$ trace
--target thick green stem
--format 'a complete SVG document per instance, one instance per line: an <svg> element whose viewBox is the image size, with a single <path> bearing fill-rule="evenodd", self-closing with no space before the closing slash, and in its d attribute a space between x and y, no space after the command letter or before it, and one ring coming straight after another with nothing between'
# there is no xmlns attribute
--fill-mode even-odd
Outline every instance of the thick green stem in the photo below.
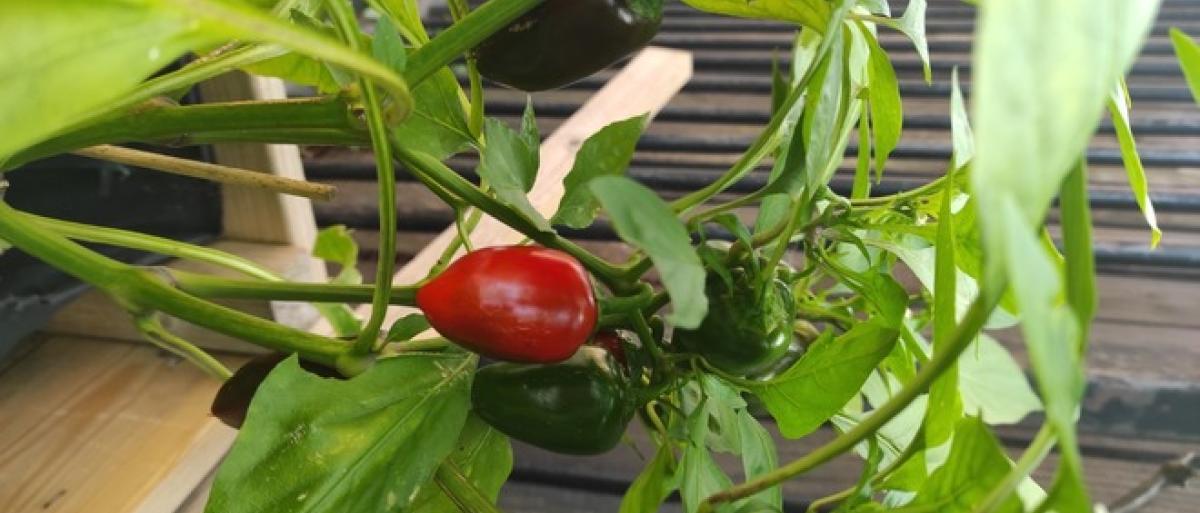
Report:
<svg viewBox="0 0 1200 513"><path fill-rule="evenodd" d="M899 413L928 388L939 375L955 362L966 347L974 340L988 318L999 302L1005 288L1004 283L995 283L984 289L971 305L944 351L933 357L908 384L856 426L805 456L759 477L708 497L699 508L701 513L711 512L715 504L738 500L752 495L786 480L804 473L844 453L875 432Z"/></svg>
<svg viewBox="0 0 1200 513"><path fill-rule="evenodd" d="M365 131L353 117L346 103L339 97L331 97L304 99L236 102L180 106L166 102L153 102L122 115L83 127L40 143L15 155L5 166L12 168L36 159L95 145L136 142L182 145L234 140L283 139L271 142L290 142L289 137L319 134L325 139L350 141L361 144L369 140Z"/></svg>
<svg viewBox="0 0 1200 513"><path fill-rule="evenodd" d="M423 153L414 151L397 144L396 149L397 156L414 175L424 175L430 182L435 183L461 199L541 245L563 251L573 256L593 274L607 285L619 292L625 291L630 285L625 281L621 270L554 232L543 228L520 212L500 202L460 176L437 159Z"/></svg>
<svg viewBox="0 0 1200 513"><path fill-rule="evenodd" d="M314 362L335 366L339 357L347 352L348 346L338 341L288 327L196 298L172 287L158 273L131 267L93 252L51 231L42 229L5 203L0 203L0 237L28 254L96 287L110 295L124 308L138 315L159 311L205 328L277 350L299 353Z"/></svg>
<svg viewBox="0 0 1200 513"><path fill-rule="evenodd" d="M354 345L354 353L362 355L371 352L375 347L388 309L396 258L396 233L397 229L395 187L395 172L388 135L388 131L380 101L374 82L364 76L357 81L362 90L365 109L377 170L379 225L379 244L374 294L370 316L361 331ZM360 33L351 4L339 0L328 4L333 18L344 40L352 50L358 51ZM405 98L394 98L399 102Z"/></svg>
<svg viewBox="0 0 1200 513"><path fill-rule="evenodd" d="M135 324L139 330L150 342L163 349L186 359L215 378L222 381L228 380L233 374L230 370L206 352L170 332L151 314L134 318Z"/></svg>
<svg viewBox="0 0 1200 513"><path fill-rule="evenodd" d="M203 298L240 299L254 299L274 301L294 301L336 303L371 303L377 294L377 288L370 285L348 285L317 283L300 283L276 281L268 282L252 280L242 280L223 278L176 270L160 269L168 274L176 288L195 296ZM388 302L393 305L415 306L415 296L420 287L392 287Z"/></svg>
<svg viewBox="0 0 1200 513"><path fill-rule="evenodd" d="M454 60L544 1L545 0L490 0L442 32L409 56L404 78L411 87L415 87L439 69Z"/></svg>

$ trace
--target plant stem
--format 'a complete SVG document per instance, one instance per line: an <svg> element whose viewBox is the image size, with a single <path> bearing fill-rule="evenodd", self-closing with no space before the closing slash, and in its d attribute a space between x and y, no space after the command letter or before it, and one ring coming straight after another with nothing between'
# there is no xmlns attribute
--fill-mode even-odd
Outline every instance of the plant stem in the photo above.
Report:
<svg viewBox="0 0 1200 513"><path fill-rule="evenodd" d="M851 199L850 204L855 207L872 207L890 204L899 201L913 199L932 194L943 188L946 180L952 175L947 174L940 177L918 187L889 195L857 199ZM968 169L963 169L955 173L955 175L963 175L968 172ZM964 179L960 176L955 176L953 180L961 182Z"/></svg>
<svg viewBox="0 0 1200 513"><path fill-rule="evenodd" d="M503 204L460 176L437 159L397 144L396 155L414 175L422 175L431 182L443 187L461 199L541 245L566 252L575 258L599 279L620 294L631 287L624 277L621 269L587 251L551 230L545 229L516 210Z"/></svg>
<svg viewBox="0 0 1200 513"><path fill-rule="evenodd" d="M329 200L334 196L335 188L331 186L278 176L267 173L181 158L109 145L99 145L73 151L78 155L98 159L226 184L248 187L320 200Z"/></svg>
<svg viewBox="0 0 1200 513"><path fill-rule="evenodd" d="M706 201L739 180L762 160L777 148L780 143L779 131L784 121L797 102L804 96L805 88L803 84L795 87L772 117L768 125L737 162L717 180L704 187L675 200L671 205L675 212L683 213ZM812 74L805 76L805 84L809 78Z"/></svg>
<svg viewBox="0 0 1200 513"><path fill-rule="evenodd" d="M315 283L303 283L228 279L183 271L158 268L170 276L170 280L178 289L198 297L207 298L240 299L255 299L273 301L295 301L337 303L371 303L377 292L377 288L370 285L350 285ZM389 298L390 305L415 306L415 297L419 287L394 287Z"/></svg>
<svg viewBox="0 0 1200 513"><path fill-rule="evenodd" d="M99 288L111 296L124 308L137 315L158 311L218 332L281 351L296 352L315 362L333 366L349 347L339 341L292 328L196 298L172 287L153 271L134 268L93 252L51 231L42 229L5 203L0 202L0 237L30 255Z"/></svg>
<svg viewBox="0 0 1200 513"><path fill-rule="evenodd" d="M381 105L374 83L363 75L357 80L362 92L372 147L376 162L379 218L379 244L374 293L370 315L354 344L353 352L361 356L372 352L376 345L389 305L396 258L396 233L397 229L395 187L395 173L388 136L388 131ZM347 2L339 0L328 3L331 14L346 44L354 51L358 51L360 32L352 6Z"/></svg>
<svg viewBox="0 0 1200 513"><path fill-rule="evenodd" d="M134 322L138 329L150 342L163 349L187 360L220 381L228 380L232 376L232 372L209 354L167 330L152 314L136 317Z"/></svg>
<svg viewBox="0 0 1200 513"><path fill-rule="evenodd" d="M318 32L285 22L253 8L234 3L228 3L217 0L168 0L173 4L196 15L201 20L231 28L245 37L284 45L298 53L336 65L369 79L387 90L395 101L397 121L406 118L412 108L413 100L405 81L385 65L360 52L355 47L356 39L347 46ZM329 2L332 11L336 20L337 2Z"/></svg>
<svg viewBox="0 0 1200 513"><path fill-rule="evenodd" d="M457 58L538 5L545 0L493 0L486 2L456 23L452 25L410 55L407 62L404 78L411 87L415 87L439 69Z"/></svg>
<svg viewBox="0 0 1200 513"><path fill-rule="evenodd" d="M990 490L988 494L971 512L976 513L987 513L996 509L1010 496L1020 483L1024 479L1040 464L1053 446L1056 440L1054 431L1049 423L1044 423L1036 434L1034 439L1006 476Z"/></svg>
<svg viewBox="0 0 1200 513"><path fill-rule="evenodd" d="M113 228L83 224L43 217L26 213L18 213L21 218L39 225L62 236L72 239L145 251L162 255L208 263L232 270L261 280L282 281L281 277L251 261L242 257L211 248L189 244L165 238Z"/></svg>
<svg viewBox="0 0 1200 513"><path fill-rule="evenodd" d="M462 513L500 513L499 509L471 482L451 460L447 459L436 470L434 480L437 485L456 506Z"/></svg>
<svg viewBox="0 0 1200 513"><path fill-rule="evenodd" d="M997 282L981 291L981 295L974 300L944 351L934 356L908 384L856 426L805 456L766 474L708 497L701 504L699 509L701 513L711 512L715 504L738 500L752 495L812 469L847 451L872 434L898 414L929 387L938 376L956 361L962 352L976 336L1000 300L1006 287L1004 283Z"/></svg>
<svg viewBox="0 0 1200 513"><path fill-rule="evenodd" d="M468 118L468 128L471 135L476 141L481 140L484 117L484 101L482 79L478 70L477 60L469 51L466 57L470 94L470 106ZM463 18L469 14L470 8L466 0L448 0L448 5L455 23L461 22Z"/></svg>
<svg viewBox="0 0 1200 513"><path fill-rule="evenodd" d="M353 118L346 103L338 97L329 96L319 98L216 103L182 106L169 102L149 101L118 117L114 117L67 132L18 153L6 165L7 169L37 159L93 145L135 142L183 145L229 140L287 142L300 137L306 138L297 142L364 143L369 140L359 122ZM321 135L320 139L313 141L313 135Z"/></svg>

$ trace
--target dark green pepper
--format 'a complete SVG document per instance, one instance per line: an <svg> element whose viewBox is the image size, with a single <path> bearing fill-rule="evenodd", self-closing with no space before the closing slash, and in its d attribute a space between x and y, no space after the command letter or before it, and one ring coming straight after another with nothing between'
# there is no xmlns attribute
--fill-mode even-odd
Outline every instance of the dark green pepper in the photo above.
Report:
<svg viewBox="0 0 1200 513"><path fill-rule="evenodd" d="M620 440L635 411L635 404L629 389L607 352L597 347L582 347L574 357L562 363L547 365L501 362L481 368L476 374L472 388L472 402L475 413L490 425L511 437L551 451L579 455L600 454L613 448Z"/></svg>
<svg viewBox="0 0 1200 513"><path fill-rule="evenodd" d="M740 376L754 375L768 370L786 354L794 339L793 331L795 310L790 288L782 280L772 279L763 287L756 287L754 281L743 269L737 268L731 272L732 287L719 275L711 272L706 281L706 293L709 303L709 313L698 328L693 330L677 329L674 338L686 350L701 356L709 363L721 371Z"/></svg>
<svg viewBox="0 0 1200 513"><path fill-rule="evenodd" d="M547 0L483 42L474 51L480 73L491 80L525 91L538 91L560 87L585 77L605 68L646 45L656 35L661 19L661 0Z"/></svg>

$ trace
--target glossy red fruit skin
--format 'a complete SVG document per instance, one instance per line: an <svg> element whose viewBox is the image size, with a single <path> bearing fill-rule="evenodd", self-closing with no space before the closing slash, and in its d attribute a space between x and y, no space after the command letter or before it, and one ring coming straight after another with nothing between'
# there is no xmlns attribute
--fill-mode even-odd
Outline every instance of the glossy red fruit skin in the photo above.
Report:
<svg viewBox="0 0 1200 513"><path fill-rule="evenodd" d="M531 246L508 246L481 249L465 255L420 289L416 297L417 303L434 329L450 340L474 352L499 360L527 363L552 363L566 360L591 337L597 318L597 308L589 276L581 264L568 254L556 250Z"/></svg>

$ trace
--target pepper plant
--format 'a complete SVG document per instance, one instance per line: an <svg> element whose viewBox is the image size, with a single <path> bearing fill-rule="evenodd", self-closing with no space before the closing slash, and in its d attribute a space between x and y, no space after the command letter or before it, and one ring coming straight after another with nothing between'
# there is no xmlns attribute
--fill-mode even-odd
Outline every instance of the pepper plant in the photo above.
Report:
<svg viewBox="0 0 1200 513"><path fill-rule="evenodd" d="M357 250L342 228L323 230L315 252L345 269L329 283L293 283L233 254L141 234L41 217L0 203L0 239L108 293L151 341L227 381L213 409L242 430L217 474L208 512L497 511L496 497L512 466L509 436L552 450L583 455L615 450L647 455L621 505L621 512L654 512L675 491L690 511L783 511L781 485L851 451L864 460L861 480L812 504L847 511L1090 511L1074 426L1086 380L1082 361L1096 303L1085 149L1106 107L1113 119L1135 195L1157 240L1153 211L1129 126L1129 100L1122 80L1156 17L1156 0L980 1L969 107L955 77L950 113L954 151L943 176L913 190L873 196L900 139L903 116L897 79L877 34L895 29L911 38L930 77L922 0L894 16L885 0L684 0L701 11L795 24L788 75L775 71L771 120L737 161L711 184L669 202L624 175L647 116L615 122L583 143L556 214L546 220L525 197L537 176L539 134L531 107L518 128L486 115L482 75L528 89L557 86L598 70L645 43L663 15L660 0L489 0L472 10L463 0L449 0L455 23L432 36L422 23L415 0L369 0L378 20L368 35L347 0L0 0L1 170L65 152L146 155L105 145L132 143L194 145L233 141L365 147L374 152L379 184L380 257L373 286L353 271ZM455 210L458 237L425 281L394 286L397 164ZM311 99L180 105L176 99L198 82L237 69L313 86ZM212 356L163 328L165 315L278 351L233 374ZM313 302L338 332L332 338L297 330L213 303L229 297ZM102 256L81 243L120 246L223 266L244 275L236 279L129 265ZM586 228L602 214L634 252L626 262L606 261L557 233L560 227ZM990 429L1041 410L1045 423L1021 457L1011 461ZM468 236L484 215L525 234L529 247L473 249ZM809 436L826 425L837 435L796 461L779 461L772 432L788 440ZM1035 387L986 329L1020 326ZM1172 33L1188 78L1200 77L1200 54L1193 39ZM770 171L765 187L741 196L719 195L760 167ZM828 186L848 151L853 154L853 189L846 197ZM479 153L476 183L443 163L463 151ZM1061 454L1053 481L1037 484L1028 477L1054 446ZM412 314L384 328L388 305L420 306L427 315ZM1056 197L1062 236L1057 246L1044 226ZM743 468L731 475L713 459L716 452L738 454ZM619 446L631 421L636 431L640 453ZM228 170L211 178L236 182L252 175ZM371 304L370 314L359 320L347 304ZM584 15L603 21L604 30L586 32ZM185 54L195 58L173 71L159 71ZM917 278L908 288L895 278L902 268ZM180 172L190 164L164 161L156 168ZM533 44L539 34L557 34L555 44ZM508 362L482 364L478 353Z"/></svg>

